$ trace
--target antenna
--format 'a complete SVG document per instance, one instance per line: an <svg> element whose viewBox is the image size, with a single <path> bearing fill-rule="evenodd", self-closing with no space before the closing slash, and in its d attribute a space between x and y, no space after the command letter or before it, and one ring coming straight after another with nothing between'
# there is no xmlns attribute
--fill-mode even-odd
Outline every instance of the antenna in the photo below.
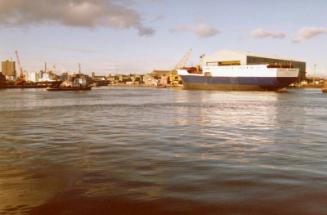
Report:
<svg viewBox="0 0 327 215"><path fill-rule="evenodd" d="M205 54L201 54L203 55L200 55L200 65L203 65L204 61Z"/></svg>
<svg viewBox="0 0 327 215"><path fill-rule="evenodd" d="M315 63L314 66L314 74L312 75L313 77L313 79L314 85L315 83L316 69L317 65Z"/></svg>

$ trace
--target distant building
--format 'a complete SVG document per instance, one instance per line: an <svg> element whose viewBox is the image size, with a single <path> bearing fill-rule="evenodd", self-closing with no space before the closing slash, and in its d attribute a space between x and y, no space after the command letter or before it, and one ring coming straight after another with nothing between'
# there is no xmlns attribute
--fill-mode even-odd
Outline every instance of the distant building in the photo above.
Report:
<svg viewBox="0 0 327 215"><path fill-rule="evenodd" d="M53 74L50 70L49 72L41 70L36 76L36 80L40 82L50 82L54 80Z"/></svg>
<svg viewBox="0 0 327 215"><path fill-rule="evenodd" d="M69 75L66 71L65 73L63 73L59 76L59 80L64 81L68 80Z"/></svg>
<svg viewBox="0 0 327 215"><path fill-rule="evenodd" d="M153 70L150 74L154 77L157 78L170 76L169 75L174 71L170 70Z"/></svg>
<svg viewBox="0 0 327 215"><path fill-rule="evenodd" d="M117 84L118 82L118 78L119 80L118 76L112 75L111 74L107 77L107 81L108 80L110 84Z"/></svg>
<svg viewBox="0 0 327 215"><path fill-rule="evenodd" d="M165 86L177 86L183 83L180 77L177 73L176 70L152 70L154 71L149 74L153 77L158 81L158 85Z"/></svg>
<svg viewBox="0 0 327 215"><path fill-rule="evenodd" d="M12 80L16 78L16 70L15 63L16 62L7 60L2 62L2 74L8 78L6 79Z"/></svg>
<svg viewBox="0 0 327 215"><path fill-rule="evenodd" d="M93 71L92 73L92 77L93 81L107 81L107 77L105 76L96 75Z"/></svg>
<svg viewBox="0 0 327 215"><path fill-rule="evenodd" d="M149 74L145 74L143 77L143 82L145 86L154 87L156 87L158 84L158 80L153 77L153 76Z"/></svg>
<svg viewBox="0 0 327 215"><path fill-rule="evenodd" d="M25 80L28 82L37 82L38 81L37 77L38 78L37 72L29 72L25 74Z"/></svg>
<svg viewBox="0 0 327 215"><path fill-rule="evenodd" d="M244 65L267 64L284 64L291 65L296 68L300 69L299 80L300 81L304 80L306 76L306 64L305 62L292 59L289 59L276 56L267 56L253 53L249 52L233 51L222 50L224 51L219 51L207 56L201 57L201 66L210 65L218 65L222 66L235 65Z"/></svg>

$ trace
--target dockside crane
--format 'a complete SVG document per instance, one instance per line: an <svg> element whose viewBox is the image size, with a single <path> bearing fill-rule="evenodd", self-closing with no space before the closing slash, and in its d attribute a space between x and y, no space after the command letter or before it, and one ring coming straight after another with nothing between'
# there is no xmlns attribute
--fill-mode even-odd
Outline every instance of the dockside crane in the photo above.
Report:
<svg viewBox="0 0 327 215"><path fill-rule="evenodd" d="M199 73L199 75L202 71L201 65L203 60L204 55L202 55L200 56L200 60L201 64L200 65L192 66L187 66L187 62L188 62L192 54L192 49L189 49L183 57L175 67L173 71L174 71L175 74L177 74L177 70L180 69L187 69L189 73Z"/></svg>
<svg viewBox="0 0 327 215"><path fill-rule="evenodd" d="M183 57L178 63L175 67L174 70L177 71L175 70L180 69L186 66L187 63L192 54L192 49L189 49Z"/></svg>
<svg viewBox="0 0 327 215"><path fill-rule="evenodd" d="M20 73L17 79L16 80L16 85L21 85L25 83L26 82L25 77L22 66L20 60L19 55L17 50L16 49L15 54L17 59L17 63L19 68Z"/></svg>

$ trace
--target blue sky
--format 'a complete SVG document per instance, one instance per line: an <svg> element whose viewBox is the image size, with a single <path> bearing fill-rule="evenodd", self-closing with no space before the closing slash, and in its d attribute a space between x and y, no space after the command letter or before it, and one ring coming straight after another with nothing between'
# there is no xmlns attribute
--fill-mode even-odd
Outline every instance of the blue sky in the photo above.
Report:
<svg viewBox="0 0 327 215"><path fill-rule="evenodd" d="M271 55L277 55L306 61L309 74L322 75L327 76L327 1L321 0L310 1L306 0L297 1L293 0L276 1L260 0L118 0L0 0L0 59L15 58L14 51L19 51L23 67L29 71L41 70L45 60L51 68L54 64L58 73L67 70L72 71L77 70L77 64L81 63L83 71L101 74L130 72L135 73L148 72L155 68L160 69L166 69L173 68L189 48L193 48L193 56L189 63L196 64L201 54L208 54L221 49L226 49L248 51ZM312 70L316 64L316 71Z"/></svg>

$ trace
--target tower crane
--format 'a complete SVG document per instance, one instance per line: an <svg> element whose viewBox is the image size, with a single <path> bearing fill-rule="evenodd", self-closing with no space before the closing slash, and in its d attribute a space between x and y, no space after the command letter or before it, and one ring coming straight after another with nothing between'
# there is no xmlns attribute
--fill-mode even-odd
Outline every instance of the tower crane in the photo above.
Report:
<svg viewBox="0 0 327 215"><path fill-rule="evenodd" d="M26 82L25 77L22 66L20 60L19 55L17 50L16 49L15 54L17 59L17 63L19 68L20 73L18 78L16 80L16 84L19 85L24 84Z"/></svg>

